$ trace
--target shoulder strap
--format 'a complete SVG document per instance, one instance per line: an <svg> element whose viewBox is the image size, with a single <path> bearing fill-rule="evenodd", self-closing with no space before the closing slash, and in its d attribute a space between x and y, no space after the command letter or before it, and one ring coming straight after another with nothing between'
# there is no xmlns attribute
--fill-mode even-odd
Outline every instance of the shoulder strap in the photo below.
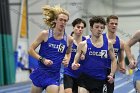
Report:
<svg viewBox="0 0 140 93"><path fill-rule="evenodd" d="M67 35L64 30L64 36L63 36L65 41L67 42Z"/></svg>
<svg viewBox="0 0 140 93"><path fill-rule="evenodd" d="M53 33L52 29L49 29L49 37L48 35L49 38L53 37Z"/></svg>

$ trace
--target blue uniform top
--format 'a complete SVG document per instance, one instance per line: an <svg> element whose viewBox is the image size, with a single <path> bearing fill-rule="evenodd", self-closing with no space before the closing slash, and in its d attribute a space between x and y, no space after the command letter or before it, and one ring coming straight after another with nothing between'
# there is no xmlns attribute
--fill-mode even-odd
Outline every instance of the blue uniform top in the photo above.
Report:
<svg viewBox="0 0 140 93"><path fill-rule="evenodd" d="M45 70L51 72L56 72L60 71L62 61L65 55L67 48L67 38L66 34L64 34L63 39L59 40L56 40L53 36L53 30L49 29L49 33L47 42L42 42L40 48L39 52L40 56L45 57L45 58L53 61L53 64L49 66L44 65L43 63L39 62L39 68L47 69Z"/></svg>
<svg viewBox="0 0 140 93"><path fill-rule="evenodd" d="M140 70L140 49L139 51L139 55L137 59L137 63L138 61L137 66L138 70Z"/></svg>
<svg viewBox="0 0 140 93"><path fill-rule="evenodd" d="M73 42L71 56L70 61L68 67L67 66L64 70L64 74L66 74L75 78L78 78L80 74L82 67L80 66L81 67L77 70L72 70L71 66L74 60L77 50L77 47ZM86 40L86 38L84 37L82 37L82 41ZM82 60L78 63L82 63L81 64L83 63Z"/></svg>
<svg viewBox="0 0 140 93"><path fill-rule="evenodd" d="M120 51L120 40L118 36L116 36L116 41L113 45L115 56L117 59ZM108 62L107 66L110 70L111 66L111 60L109 55L108 58ZM106 33L103 34L105 38L107 38Z"/></svg>
<svg viewBox="0 0 140 93"><path fill-rule="evenodd" d="M85 58L86 56L85 61L83 65L83 73L92 77L93 78L101 80L105 80L107 75L107 69L106 65L108 56L108 42L107 37L106 39L104 35L103 38L103 46L100 48L95 47L92 43L90 38L88 39L87 40L87 51L85 56Z"/></svg>

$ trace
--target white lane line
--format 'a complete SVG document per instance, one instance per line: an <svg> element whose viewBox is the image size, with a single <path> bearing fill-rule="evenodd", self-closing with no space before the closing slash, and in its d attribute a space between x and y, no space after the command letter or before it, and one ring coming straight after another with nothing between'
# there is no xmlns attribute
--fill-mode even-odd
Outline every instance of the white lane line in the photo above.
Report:
<svg viewBox="0 0 140 93"><path fill-rule="evenodd" d="M14 90L16 91L4 92L7 93L19 93L27 91L31 92L30 91L31 88L27 87L29 88L24 89Z"/></svg>
<svg viewBox="0 0 140 93"><path fill-rule="evenodd" d="M135 89L133 89L128 92L129 93L136 93Z"/></svg>
<svg viewBox="0 0 140 93"><path fill-rule="evenodd" d="M124 82L116 86L115 86L114 90L115 90L131 82L132 82L132 78L131 80L127 81Z"/></svg>
<svg viewBox="0 0 140 93"><path fill-rule="evenodd" d="M115 78L115 82L119 81L120 80L125 79L121 77L122 78L118 77L120 78Z"/></svg>
<svg viewBox="0 0 140 93"><path fill-rule="evenodd" d="M26 87L31 87L31 84L27 85L17 86L13 87L0 90L0 92L10 91L11 90L18 89Z"/></svg>

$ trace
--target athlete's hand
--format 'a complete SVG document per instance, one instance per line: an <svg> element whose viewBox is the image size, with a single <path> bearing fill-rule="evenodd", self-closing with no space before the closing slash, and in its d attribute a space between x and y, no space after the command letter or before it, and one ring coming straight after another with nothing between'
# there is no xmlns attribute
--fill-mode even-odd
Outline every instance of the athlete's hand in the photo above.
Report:
<svg viewBox="0 0 140 93"><path fill-rule="evenodd" d="M126 73L126 69L122 67L121 68L120 66L119 71L124 74Z"/></svg>
<svg viewBox="0 0 140 93"><path fill-rule="evenodd" d="M121 73L125 74L126 72L126 67L120 64L118 64L118 69Z"/></svg>
<svg viewBox="0 0 140 93"><path fill-rule="evenodd" d="M72 63L72 68L73 70L77 70L80 66L80 64L78 63Z"/></svg>
<svg viewBox="0 0 140 93"><path fill-rule="evenodd" d="M137 64L136 60L134 60L130 62L128 66L130 67L128 68L135 69L136 67L136 62Z"/></svg>
<svg viewBox="0 0 140 93"><path fill-rule="evenodd" d="M114 81L114 79L112 75L108 75L107 77L108 79L108 81L111 85Z"/></svg>
<svg viewBox="0 0 140 93"><path fill-rule="evenodd" d="M66 68L68 66L69 62L70 61L66 58L64 58L62 62L62 63Z"/></svg>
<svg viewBox="0 0 140 93"><path fill-rule="evenodd" d="M43 63L47 66L49 66L53 64L53 61L49 60L50 59L45 59Z"/></svg>

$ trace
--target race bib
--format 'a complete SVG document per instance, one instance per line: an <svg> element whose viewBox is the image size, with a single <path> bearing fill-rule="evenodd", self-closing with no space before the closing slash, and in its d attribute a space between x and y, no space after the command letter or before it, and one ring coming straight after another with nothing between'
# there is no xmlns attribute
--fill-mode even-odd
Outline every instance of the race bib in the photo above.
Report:
<svg viewBox="0 0 140 93"><path fill-rule="evenodd" d="M58 50L58 52L63 53L65 48L65 45L61 44L60 43Z"/></svg>

